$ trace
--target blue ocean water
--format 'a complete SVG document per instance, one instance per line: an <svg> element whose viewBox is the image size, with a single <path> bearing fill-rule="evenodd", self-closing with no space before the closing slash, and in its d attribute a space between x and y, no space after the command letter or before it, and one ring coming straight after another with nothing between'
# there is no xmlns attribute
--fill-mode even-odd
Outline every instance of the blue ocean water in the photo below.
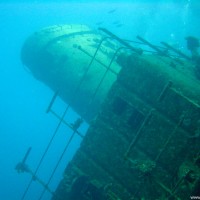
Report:
<svg viewBox="0 0 200 200"><path fill-rule="evenodd" d="M1 27L0 36L1 40L0 53L0 88L1 93L0 100L0 157L1 161L0 170L0 199L5 200L17 200L21 198L30 180L31 176L26 173L18 174L15 168L16 164L21 161L28 148L32 147L27 163L32 170L35 170L58 123L58 119L51 115L45 112L53 95L52 91L42 83L36 80L32 75L22 64L20 58L20 54L21 48L26 38L34 32L44 27L59 24L85 24L96 30L99 26L106 28L122 38L134 41L137 34L158 45L160 41L165 41L176 46L189 54L186 48L185 41L185 36L191 35L199 38L200 34L199 24L199 16L200 4L198 0L172 1L141 1L134 0L130 1L69 1L65 2L51 1L0 1L0 21ZM71 132L67 127L63 126L59 129L59 133L52 145L39 170L37 175L46 183L66 143L70 136ZM54 191L62 176L62 173L67 163L72 157L80 143L81 139L77 137L64 157L56 173L49 186ZM34 181L25 199L34 200L38 198L43 188L40 184ZM65 104L59 99L54 108L57 112L62 113L65 108ZM76 117L76 113L72 112L68 117L73 121ZM87 124L83 124L80 131L85 132L87 128ZM43 199L50 199L51 196L47 192Z"/></svg>

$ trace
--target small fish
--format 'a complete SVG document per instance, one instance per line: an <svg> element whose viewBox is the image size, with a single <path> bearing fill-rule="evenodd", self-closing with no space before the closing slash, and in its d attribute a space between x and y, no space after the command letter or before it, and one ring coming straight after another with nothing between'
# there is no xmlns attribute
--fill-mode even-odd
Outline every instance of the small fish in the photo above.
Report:
<svg viewBox="0 0 200 200"><path fill-rule="evenodd" d="M120 22L121 21L117 20L112 23L114 24L120 24Z"/></svg>
<svg viewBox="0 0 200 200"><path fill-rule="evenodd" d="M117 24L116 27L119 28L123 26L123 24Z"/></svg>
<svg viewBox="0 0 200 200"><path fill-rule="evenodd" d="M99 22L97 22L96 25L101 25L105 22L101 21Z"/></svg>
<svg viewBox="0 0 200 200"><path fill-rule="evenodd" d="M108 14L112 14L112 13L116 12L116 9L111 9L113 10L109 10L108 13Z"/></svg>

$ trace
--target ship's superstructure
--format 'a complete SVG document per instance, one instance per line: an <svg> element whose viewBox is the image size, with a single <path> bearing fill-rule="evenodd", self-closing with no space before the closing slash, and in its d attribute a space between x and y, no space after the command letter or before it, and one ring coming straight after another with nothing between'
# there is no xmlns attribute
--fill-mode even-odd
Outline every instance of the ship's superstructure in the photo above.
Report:
<svg viewBox="0 0 200 200"><path fill-rule="evenodd" d="M176 50L180 57L170 54L170 49L162 49L151 44L142 38L138 37L142 42L154 50L153 52L143 53L142 48L135 48L126 41L119 38L104 28L98 34L93 32L85 26L54 26L34 34L25 44L22 51L22 59L24 63L33 73L39 79L49 86L56 92L47 112L52 111L52 105L58 95L63 99L79 113L81 117L72 126L60 118L60 123L64 123L83 139L80 147L71 161L66 167L63 177L57 189L52 195L52 200L166 200L185 200L199 195L200 183L200 93L199 81L195 76L194 66L189 57ZM82 120L86 120L90 126L84 138L78 130L81 124Z"/></svg>

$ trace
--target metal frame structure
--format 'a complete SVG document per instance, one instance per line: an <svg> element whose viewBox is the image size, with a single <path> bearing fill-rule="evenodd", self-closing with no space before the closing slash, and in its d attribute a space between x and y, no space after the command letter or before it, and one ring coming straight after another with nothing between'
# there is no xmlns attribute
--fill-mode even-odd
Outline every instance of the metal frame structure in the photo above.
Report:
<svg viewBox="0 0 200 200"><path fill-rule="evenodd" d="M26 198L27 193L30 188L33 181L38 181L44 188L38 200L42 199L45 192L47 191L54 195L55 195L53 191L48 187L64 155L67 151L75 135L77 135L84 139L84 135L77 130L83 121L81 117L79 118L72 124L68 122L64 119L67 114L71 104L70 101L65 109L62 115L63 116L59 116L52 108L59 94L59 91L56 91L51 100L47 109L46 113L50 113L60 120L59 121L47 146L34 172L30 171L26 171L31 174L31 179L28 184L21 199L22 200ZM100 42L97 47L94 55L91 55L86 51L83 48L79 47L79 50L84 53L91 58L91 60L84 74L77 87L72 95L71 102L76 98L76 94L81 88L82 84L86 77L86 76L94 61L100 63L102 67L106 68L106 70L98 84L90 100L89 105L92 103L96 95L106 76L109 71L117 76L117 73L112 70L111 66L116 57L120 51L125 49L138 54L142 54L143 50L133 47L125 41L119 38L115 35L106 29L100 28L99 30L110 36L105 36ZM46 184L38 178L37 174L43 161L49 150L53 141L57 134L62 123L72 130L72 134L69 139L52 172ZM123 45L117 49L114 53L112 57L108 66L104 65L101 60L96 59L96 56L103 43L108 40L114 40ZM131 142L130 145L124 155L125 159L131 161L129 154L134 147L141 135L141 131L151 117L155 109L151 109L148 115L145 117L143 122L139 128L135 136ZM156 163L158 162L160 157L167 147L170 141L176 132L178 128L180 128L185 116L188 115L186 111L183 116L181 116L167 140L162 150L157 155L154 161ZM177 182L174 187L171 189L156 180L158 185L168 193L169 193L169 198L173 196L176 200L177 199L176 195L176 191L185 177L181 177ZM173 89L172 87L173 83L169 82L163 89L158 97L157 101L160 102L164 99L166 94L169 89ZM163 52L156 47L140 37L138 37L142 42L157 51L161 54ZM26 160L26 159L30 151L29 149L22 162L24 165ZM183 54L186 59L190 59L188 57ZM23 170L22 166L17 170ZM200 156L200 151L196 154ZM180 52L177 52L180 56ZM163 56L167 56L164 53ZM85 111L87 113L87 107ZM163 43L164 45L167 43Z"/></svg>

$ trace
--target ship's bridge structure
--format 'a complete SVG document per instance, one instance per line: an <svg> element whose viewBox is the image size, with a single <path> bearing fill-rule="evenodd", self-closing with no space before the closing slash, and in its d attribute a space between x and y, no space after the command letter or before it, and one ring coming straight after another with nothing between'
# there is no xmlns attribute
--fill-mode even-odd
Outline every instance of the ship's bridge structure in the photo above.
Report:
<svg viewBox="0 0 200 200"><path fill-rule="evenodd" d="M192 196L198 196L200 189L200 82L196 76L196 66L190 57L166 43L162 41L162 46L156 46L138 35L136 42L124 40L106 29L100 27L97 32L84 25L59 25L45 28L35 33L27 39L22 49L21 57L24 65L30 70L34 77L52 89L55 93L48 107L47 112L52 114L59 119L59 125L63 124L72 129L72 134L62 154L67 152L70 143L75 134L82 138L81 145L70 162L66 166L63 178L54 192L50 187L51 176L47 183L43 183L37 176L38 168L30 174L44 186L44 192L50 192L53 200L181 200L188 200ZM59 97L67 104L63 115L59 116L53 109L53 105ZM73 124L64 120L70 107L81 116ZM87 122L89 126L87 133L84 135L78 130L83 122ZM51 144L51 140L45 152L45 156ZM60 160L55 162L56 168ZM21 164L25 164L25 158Z"/></svg>

